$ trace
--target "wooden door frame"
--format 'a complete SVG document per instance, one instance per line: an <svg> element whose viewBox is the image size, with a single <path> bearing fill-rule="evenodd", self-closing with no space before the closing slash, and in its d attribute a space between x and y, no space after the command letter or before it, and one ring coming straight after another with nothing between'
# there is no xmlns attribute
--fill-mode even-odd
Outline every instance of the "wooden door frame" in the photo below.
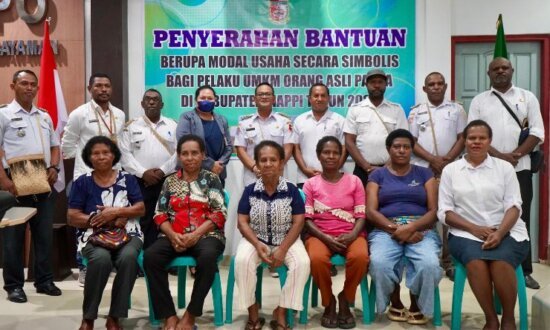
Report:
<svg viewBox="0 0 550 330"><path fill-rule="evenodd" d="M525 34L523 35L507 35L505 39L509 42L538 42L541 46L541 63L540 86L540 103L542 116L545 128L545 141L541 148L545 151L544 158L544 166L540 173L539 182L539 240L538 253L540 261L547 261L550 248L548 237L549 225L549 171L548 160L549 156L550 104L550 34ZM451 80L453 83L453 88L451 91L451 97L455 99L455 81L456 77L455 66L456 62L455 53L457 44L468 43L494 43L496 38L494 36L455 36L451 37Z"/></svg>

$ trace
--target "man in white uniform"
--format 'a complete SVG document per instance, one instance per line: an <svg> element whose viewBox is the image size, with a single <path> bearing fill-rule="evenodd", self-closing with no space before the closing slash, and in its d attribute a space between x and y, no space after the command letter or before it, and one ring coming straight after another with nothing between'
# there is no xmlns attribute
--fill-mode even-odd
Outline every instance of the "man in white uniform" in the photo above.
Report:
<svg viewBox="0 0 550 330"><path fill-rule="evenodd" d="M413 152L415 156L412 160L413 164L431 168L435 177L439 178L444 167L458 157L464 148L464 141L462 134L467 122L467 115L462 106L456 102L445 100L447 85L442 74L438 72L432 72L426 76L423 89L427 96L428 101L413 106L409 115L409 129L416 141ZM454 281L454 270L452 262L447 246L447 237L448 227L444 225L442 235L443 241L441 262L446 274L450 279Z"/></svg>
<svg viewBox="0 0 550 330"><path fill-rule="evenodd" d="M176 121L160 115L163 104L161 93L154 89L149 89L144 93L141 105L144 111L143 115L128 122L122 132L119 144L122 155L121 162L124 169L137 178L144 200L146 210L145 214L140 220L140 224L144 237L144 249L151 245L156 239L159 233L158 229L153 221L153 217L165 176L173 172L175 168L170 160L175 153L176 147Z"/></svg>
<svg viewBox="0 0 550 330"><path fill-rule="evenodd" d="M345 139L345 145L347 150L354 160L356 164L353 174L359 177L365 186L367 183L369 173L378 167L382 166L388 161L389 157L385 145L385 140L389 133L398 128L408 129L406 117L401 105L389 101L384 98L385 91L387 86L387 77L384 71L379 69L373 69L366 74L366 85L369 96L362 101L351 106L348 111L344 127Z"/></svg>

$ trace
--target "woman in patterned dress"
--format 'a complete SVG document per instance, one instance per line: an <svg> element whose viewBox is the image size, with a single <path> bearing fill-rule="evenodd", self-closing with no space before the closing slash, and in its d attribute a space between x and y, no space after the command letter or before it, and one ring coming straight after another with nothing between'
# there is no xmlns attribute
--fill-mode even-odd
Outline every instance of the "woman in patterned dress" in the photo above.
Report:
<svg viewBox="0 0 550 330"><path fill-rule="evenodd" d="M183 167L165 180L159 199L154 219L162 234L144 253L144 269L149 285L154 312L157 318L165 320L164 329L180 329L191 330L195 325L195 318L202 315L204 300L212 285L216 272L218 272L217 259L223 252L225 244L224 227L226 215L222 185L217 175L200 167L205 156L205 142L196 135L184 135L178 140L177 153ZM196 278L194 282L191 299L182 318L178 318L169 289L167 265L177 256L192 255L196 260Z"/></svg>
<svg viewBox="0 0 550 330"><path fill-rule="evenodd" d="M112 289L111 305L105 327L110 330L120 330L119 318L127 317L128 311L129 297L135 282L138 270L137 258L143 243L143 235L140 228L139 219L145 212L145 208L139 186L134 176L128 173L112 168L120 159L121 153L116 144L106 136L97 136L90 139L82 151L83 162L94 170L76 179L72 187L70 196L67 216L69 225L76 227L80 232L78 243L78 249L88 261L87 270L87 276L84 286L83 317L80 329L93 329L95 320L98 315L98 308L110 274L114 266L117 270ZM92 244L89 239L95 228L105 228L108 227L125 228L130 240L119 249L110 249Z"/></svg>

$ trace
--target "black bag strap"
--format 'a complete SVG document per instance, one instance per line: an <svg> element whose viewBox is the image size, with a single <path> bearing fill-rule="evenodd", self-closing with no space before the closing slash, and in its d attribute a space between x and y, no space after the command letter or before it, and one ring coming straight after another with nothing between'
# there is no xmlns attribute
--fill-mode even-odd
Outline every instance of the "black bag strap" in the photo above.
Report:
<svg viewBox="0 0 550 330"><path fill-rule="evenodd" d="M514 113L510 107L504 100L501 95L500 95L494 91L492 91L492 92L500 101L519 126L521 130L523 127L520 122L518 118Z"/></svg>

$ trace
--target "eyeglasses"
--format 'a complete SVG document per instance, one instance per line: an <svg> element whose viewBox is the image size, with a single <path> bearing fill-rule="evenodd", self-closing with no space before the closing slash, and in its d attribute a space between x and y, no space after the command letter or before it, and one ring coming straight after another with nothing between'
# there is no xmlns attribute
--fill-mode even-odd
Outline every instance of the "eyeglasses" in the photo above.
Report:
<svg viewBox="0 0 550 330"><path fill-rule="evenodd" d="M265 93L257 93L256 96L261 98L264 97L272 97L273 95L273 93L269 93L267 92Z"/></svg>
<svg viewBox="0 0 550 330"><path fill-rule="evenodd" d="M147 102L151 101L156 102L160 102L160 98L158 97L151 97L145 96L143 99L143 101Z"/></svg>

